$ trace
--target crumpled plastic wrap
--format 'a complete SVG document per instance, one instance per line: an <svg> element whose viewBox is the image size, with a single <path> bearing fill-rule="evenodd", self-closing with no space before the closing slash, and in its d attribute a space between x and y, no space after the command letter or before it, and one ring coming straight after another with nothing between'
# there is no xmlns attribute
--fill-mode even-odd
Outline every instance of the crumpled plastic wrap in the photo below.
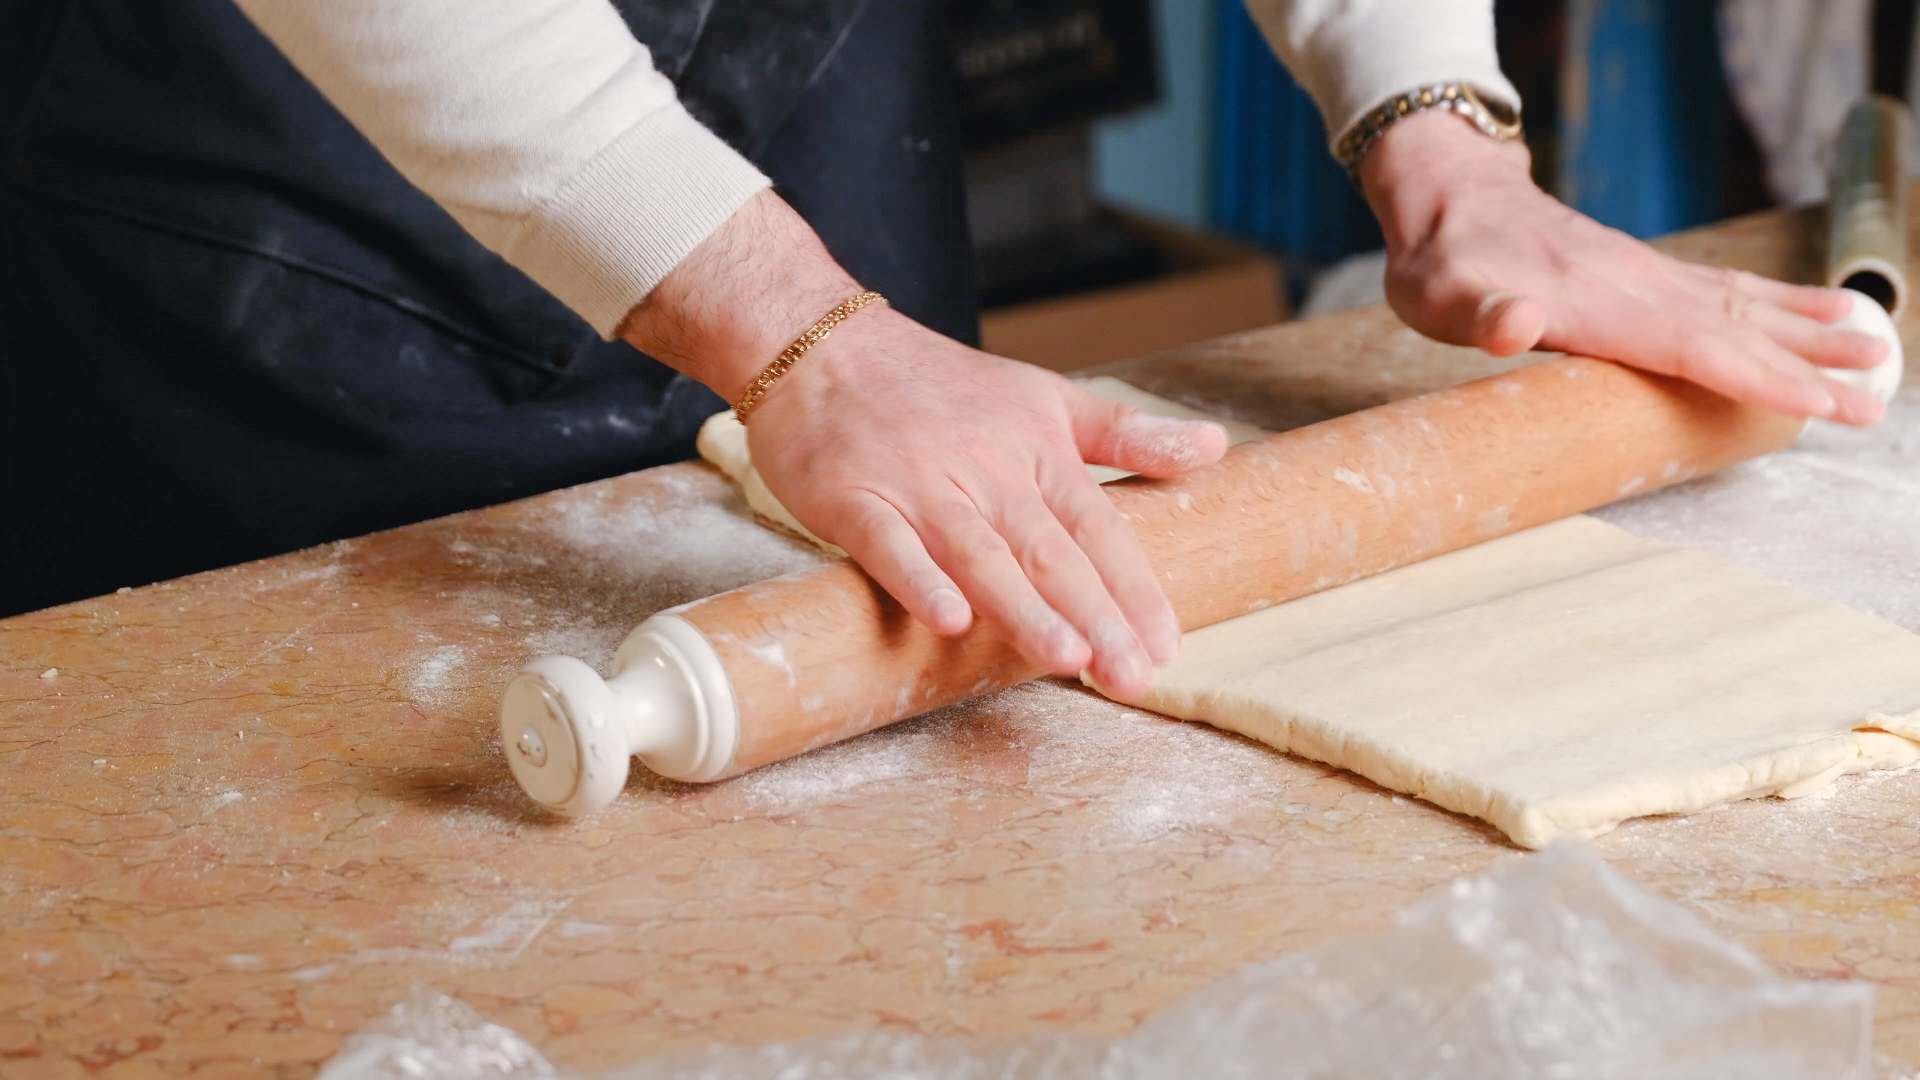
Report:
<svg viewBox="0 0 1920 1080"><path fill-rule="evenodd" d="M386 1017L351 1037L318 1074L320 1080L365 1080L414 1077L447 1080L490 1077L517 1077L541 1080L562 1076L535 1047L505 1026L489 1022L465 1004L444 995L417 987L409 998L393 1008Z"/></svg>
<svg viewBox="0 0 1920 1080"><path fill-rule="evenodd" d="M1620 878L1586 846L1559 845L1426 897L1375 934L1248 968L1155 1014L1132 1033L1116 1038L1043 1033L1017 1038L932 1038L891 1033L865 1033L754 1048L731 1047L637 1063L605 1075L605 1080L753 1080L1044 1078L1332 1077L1551 1078L1868 1077L1872 988L1865 983L1784 979L1744 949L1720 939L1694 916ZM375 1028L355 1037L322 1075L329 1080L395 1076L475 1077L559 1075L524 1041L444 997L415 997Z"/></svg>

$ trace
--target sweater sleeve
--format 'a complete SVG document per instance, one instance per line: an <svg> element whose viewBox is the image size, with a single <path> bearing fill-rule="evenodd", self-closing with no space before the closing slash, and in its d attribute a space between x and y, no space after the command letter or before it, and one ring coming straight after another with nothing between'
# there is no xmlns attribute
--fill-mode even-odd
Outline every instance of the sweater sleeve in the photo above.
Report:
<svg viewBox="0 0 1920 1080"><path fill-rule="evenodd" d="M1246 6L1282 60L1319 106L1332 142L1368 110L1398 93L1426 84L1455 80L1469 83L1484 94L1518 107L1519 96L1500 70L1495 45L1492 0L1247 0Z"/></svg>
<svg viewBox="0 0 1920 1080"><path fill-rule="evenodd" d="M674 90L607 0L531 0L478 4L457 0L236 0L240 8L410 182L428 194L474 236L572 308L605 337L692 249L769 182L762 173L684 110Z"/></svg>

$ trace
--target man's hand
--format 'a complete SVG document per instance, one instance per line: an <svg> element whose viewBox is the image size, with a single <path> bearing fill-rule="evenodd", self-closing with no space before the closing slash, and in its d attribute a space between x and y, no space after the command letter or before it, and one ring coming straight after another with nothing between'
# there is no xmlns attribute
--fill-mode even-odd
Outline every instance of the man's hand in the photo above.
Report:
<svg viewBox="0 0 1920 1080"><path fill-rule="evenodd" d="M1174 475L1218 460L1227 444L1218 425L1167 420L1094 398L1054 373L971 349L919 326L890 308L875 306L848 319L773 386L748 426L753 462L771 490L810 530L843 548L915 617L943 635L965 632L976 613L998 626L1030 661L1057 675L1089 670L1101 685L1124 695L1145 689L1153 664L1173 657L1180 630L1131 527L1085 472L1085 463L1109 464L1153 476ZM700 379L730 400L783 347L829 308L860 289L783 201L764 193L687 258L628 319L621 334L636 347Z"/></svg>
<svg viewBox="0 0 1920 1080"><path fill-rule="evenodd" d="M1849 310L1849 297L1836 290L1785 284L1742 272L1703 267L1676 260L1568 208L1532 184L1526 147L1487 139L1457 117L1437 112L1410 117L1392 126L1362 162L1361 185L1385 232L1389 258L1386 286L1390 305L1409 326L1441 341L1479 347L1503 357L1538 347L1599 357L1696 382L1730 397L1783 412L1864 425L1878 420L1884 408L1871 396L1821 376L1820 368L1870 368L1884 358L1885 346L1866 335L1829 327Z"/></svg>

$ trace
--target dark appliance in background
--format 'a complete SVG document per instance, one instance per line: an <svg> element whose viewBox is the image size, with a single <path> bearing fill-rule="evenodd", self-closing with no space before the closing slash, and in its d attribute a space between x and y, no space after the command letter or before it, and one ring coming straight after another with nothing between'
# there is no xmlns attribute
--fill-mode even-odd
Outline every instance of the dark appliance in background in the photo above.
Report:
<svg viewBox="0 0 1920 1080"><path fill-rule="evenodd" d="M967 186L983 306L993 307L1141 280L1166 271L1168 261L1160 249L1098 207L1092 188L1091 128L1096 120L1154 103L1160 92L1149 0L949 0L948 27L961 84L962 109L969 149Z"/></svg>

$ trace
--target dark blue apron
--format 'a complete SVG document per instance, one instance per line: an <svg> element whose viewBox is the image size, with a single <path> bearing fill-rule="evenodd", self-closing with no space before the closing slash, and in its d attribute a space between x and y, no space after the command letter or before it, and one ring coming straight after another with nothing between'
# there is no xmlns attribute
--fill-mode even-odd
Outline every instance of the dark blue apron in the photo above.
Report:
<svg viewBox="0 0 1920 1080"><path fill-rule="evenodd" d="M603 343L575 316L469 237L431 201L408 185L226 0L14 0L0 22L0 524L0 614L296 548L683 458L701 418L722 406L707 390L622 345ZM763 168L856 275L922 321L963 338L974 335L973 290L954 117L938 3L900 0L627 0L617 5L695 114Z"/></svg>

